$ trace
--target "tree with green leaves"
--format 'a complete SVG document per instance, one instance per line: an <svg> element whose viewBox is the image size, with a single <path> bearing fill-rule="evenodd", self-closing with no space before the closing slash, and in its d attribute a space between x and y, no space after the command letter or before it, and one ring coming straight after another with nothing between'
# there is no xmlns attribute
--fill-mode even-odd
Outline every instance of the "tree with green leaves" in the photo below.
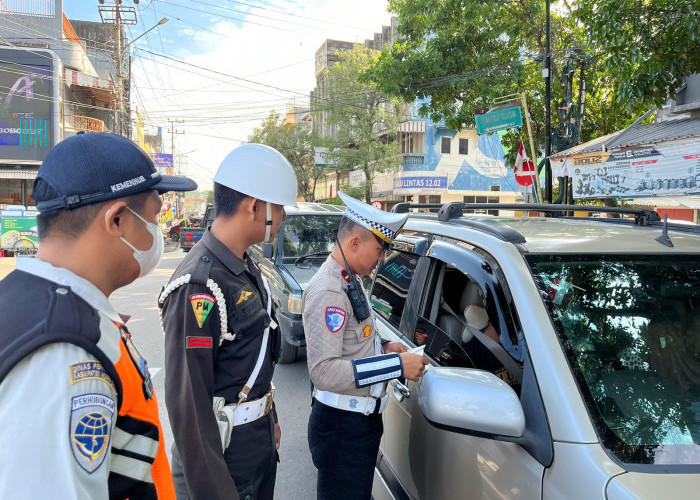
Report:
<svg viewBox="0 0 700 500"><path fill-rule="evenodd" d="M308 202L314 201L314 194L317 181L324 172L321 168L315 166L314 159L314 146L320 145L322 141L300 124L285 124L279 114L273 111L269 116L262 121L260 126L254 129L250 139L251 142L265 144L274 148L284 155L293 167L297 180L299 193Z"/></svg>
<svg viewBox="0 0 700 500"><path fill-rule="evenodd" d="M376 83L380 91L403 98L406 102L421 101L419 112L437 122L443 120L448 128L455 130L474 126L474 114L494 107L494 98L526 92L533 121L533 133L538 151L543 151L545 134L545 81L542 75L546 50L546 21L545 2L538 0L515 0L504 2L469 0L391 0L388 7L399 17L399 39L393 46L385 48L375 64L363 76ZM655 98L648 92L628 94L624 89L632 69L615 72L610 69L611 61L597 36L613 36L597 21L602 14L593 4L604 4L612 16L617 4L640 4L636 0L610 1L582 0L575 2L552 1L550 39L550 51L552 58L552 130L555 135L564 124L559 122L558 108L568 103L563 100L565 78L573 80L569 93L578 102L582 70L586 85L585 106L578 137L581 142L624 128L646 111ZM510 150L506 163L513 165L519 142L526 132L524 128L510 130L503 138L504 145ZM634 31L628 28L617 42L621 48L635 44ZM553 141L554 151L568 147L566 140ZM670 94L674 87L669 80L663 91ZM665 0L651 0L643 3L670 3ZM574 73L566 71L573 63Z"/></svg>
<svg viewBox="0 0 700 500"><path fill-rule="evenodd" d="M319 111L327 111L328 121L338 131L327 157L341 169L355 170L360 169L365 173L365 180L362 186L362 196L367 203L371 202L373 180L377 173L389 171L397 167L398 149L396 137L400 120L400 101L395 98L389 98L379 92L375 83L367 81L360 81L359 77L370 65L375 65L380 53L357 44L357 47L339 54L341 60L326 70L327 96L316 104ZM351 189L349 194L356 196L361 193Z"/></svg>
<svg viewBox="0 0 700 500"><path fill-rule="evenodd" d="M683 77L700 71L700 1L692 0L577 0L575 16L584 26L590 42L589 49L599 55L603 68L616 84L614 89L619 101L661 107L669 98L674 98L677 90L681 87Z"/></svg>
<svg viewBox="0 0 700 500"><path fill-rule="evenodd" d="M208 189L210 190L206 190L202 191L202 196L205 201L206 205L214 205L214 193L213 189Z"/></svg>

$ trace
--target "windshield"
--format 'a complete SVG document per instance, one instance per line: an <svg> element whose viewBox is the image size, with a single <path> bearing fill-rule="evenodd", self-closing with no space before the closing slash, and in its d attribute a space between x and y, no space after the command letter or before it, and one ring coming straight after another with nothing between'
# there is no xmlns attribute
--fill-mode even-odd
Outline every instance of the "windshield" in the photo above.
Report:
<svg viewBox="0 0 700 500"><path fill-rule="evenodd" d="M301 257L316 253L321 260L325 258L324 254L330 253L334 246L339 224L343 214L335 215L289 215L284 226L284 238L282 246L282 263L292 263Z"/></svg>
<svg viewBox="0 0 700 500"><path fill-rule="evenodd" d="M659 257L597 256L532 256L527 257L550 310L557 330L604 445L623 462L646 464L700 464L700 372L700 258L676 256Z"/></svg>

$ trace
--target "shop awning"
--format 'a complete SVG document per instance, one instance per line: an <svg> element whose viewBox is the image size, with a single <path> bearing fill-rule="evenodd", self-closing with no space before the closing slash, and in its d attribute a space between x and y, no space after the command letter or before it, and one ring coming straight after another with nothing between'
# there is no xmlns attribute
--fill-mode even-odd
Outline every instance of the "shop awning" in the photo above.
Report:
<svg viewBox="0 0 700 500"><path fill-rule="evenodd" d="M65 68L64 73L65 82L70 85L80 87L99 101L109 104L114 96L114 86L111 80L91 75L75 70L69 68Z"/></svg>
<svg viewBox="0 0 700 500"><path fill-rule="evenodd" d="M399 128L400 132L405 133L426 133L426 122L422 121L407 121L402 123L401 123Z"/></svg>
<svg viewBox="0 0 700 500"><path fill-rule="evenodd" d="M31 170L13 169L0 169L0 179L21 179L32 180L37 177L38 171Z"/></svg>
<svg viewBox="0 0 700 500"><path fill-rule="evenodd" d="M111 83L108 79L90 75L69 68L65 68L65 80L68 84L110 90L111 88Z"/></svg>
<svg viewBox="0 0 700 500"><path fill-rule="evenodd" d="M627 205L632 205L649 206L661 208L688 208L698 210L700 209L700 196L684 196L680 197L662 197L636 198L627 202Z"/></svg>

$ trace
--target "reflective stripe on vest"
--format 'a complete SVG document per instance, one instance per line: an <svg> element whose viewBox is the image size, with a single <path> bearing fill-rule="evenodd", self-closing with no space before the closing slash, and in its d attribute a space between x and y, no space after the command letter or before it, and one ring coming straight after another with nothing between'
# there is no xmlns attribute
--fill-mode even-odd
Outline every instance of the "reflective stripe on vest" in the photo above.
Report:
<svg viewBox="0 0 700 500"><path fill-rule="evenodd" d="M115 366L123 388L122 404L120 408L113 437L112 450L112 461L109 482L110 498L128 498L132 500L148 499L175 500L175 491L165 449L163 432L159 422L158 405L155 395L147 400L144 390L143 379L131 358L125 343L120 341L120 357Z"/></svg>

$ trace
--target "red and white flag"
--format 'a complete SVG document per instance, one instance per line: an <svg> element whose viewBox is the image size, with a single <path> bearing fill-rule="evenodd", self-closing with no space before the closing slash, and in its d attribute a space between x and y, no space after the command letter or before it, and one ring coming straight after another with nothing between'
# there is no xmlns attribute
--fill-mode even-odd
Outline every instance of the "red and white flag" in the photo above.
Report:
<svg viewBox="0 0 700 500"><path fill-rule="evenodd" d="M518 154L515 163L515 178L517 183L523 186L528 186L532 185L534 181L535 171L534 162L530 160L525 152L523 141L521 138Z"/></svg>

